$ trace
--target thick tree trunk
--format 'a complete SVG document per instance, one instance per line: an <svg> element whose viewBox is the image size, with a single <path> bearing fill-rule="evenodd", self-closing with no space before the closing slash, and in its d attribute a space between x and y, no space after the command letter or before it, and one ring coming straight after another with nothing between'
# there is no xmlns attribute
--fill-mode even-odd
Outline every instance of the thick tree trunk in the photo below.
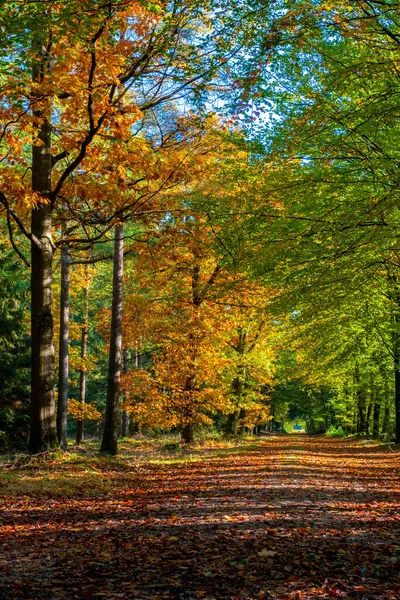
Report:
<svg viewBox="0 0 400 600"><path fill-rule="evenodd" d="M238 433L241 437L244 434L245 430L245 426L246 410L243 408L240 409L239 418L239 426Z"/></svg>
<svg viewBox="0 0 400 600"><path fill-rule="evenodd" d="M84 414L84 409L86 401L87 370L85 363L87 355L88 339L88 334L89 330L88 326L89 304L89 293L88 274L88 270L86 266L86 281L83 293L83 319L81 335L81 351L80 355L82 363L80 371L79 386L79 394L78 401L82 410L82 414ZM76 440L76 444L81 444L84 440L84 418L77 421Z"/></svg>
<svg viewBox="0 0 400 600"><path fill-rule="evenodd" d="M239 410L237 410L232 413L228 415L227 422L226 430L228 434L233 435L237 435L238 430L239 414Z"/></svg>
<svg viewBox="0 0 400 600"><path fill-rule="evenodd" d="M365 395L363 391L364 390L360 390L357 395L358 405L358 420L357 433L365 433L366 431L366 425L365 402Z"/></svg>
<svg viewBox="0 0 400 600"><path fill-rule="evenodd" d="M35 453L58 446L54 391L54 359L52 297L52 278L54 246L52 240L51 174L52 169L50 107L42 107L33 113L40 122L37 126L37 140L32 148L32 190L37 193L38 202L31 215L31 333L32 345L31 368L31 415L29 448L31 453ZM38 42L38 53L44 53L33 68L33 80L40 83L49 61Z"/></svg>
<svg viewBox="0 0 400 600"><path fill-rule="evenodd" d="M69 355L69 266L70 258L68 244L63 244L61 251L61 282L60 305L60 324L59 347L59 366L58 389L57 420L57 433L60 446L65 451L68 445L67 440L67 420L68 398Z"/></svg>
<svg viewBox="0 0 400 600"><path fill-rule="evenodd" d="M121 360L122 342L122 316L123 282L123 224L115 226L114 260L113 279L113 293L109 361L107 394L105 423L101 448L101 452L108 453L114 456L118 451L119 404L120 390Z"/></svg>
<svg viewBox="0 0 400 600"><path fill-rule="evenodd" d="M192 420L185 425L184 426L182 430L182 441L186 444L190 444L194 442L194 428Z"/></svg>
<svg viewBox="0 0 400 600"><path fill-rule="evenodd" d="M182 430L181 437L183 442L187 444L194 442L194 427L193 420L194 416L193 401L193 393L195 389L196 383L196 378L194 372L191 375L187 377L185 385L185 396L184 425ZM194 349L192 356L196 353Z"/></svg>

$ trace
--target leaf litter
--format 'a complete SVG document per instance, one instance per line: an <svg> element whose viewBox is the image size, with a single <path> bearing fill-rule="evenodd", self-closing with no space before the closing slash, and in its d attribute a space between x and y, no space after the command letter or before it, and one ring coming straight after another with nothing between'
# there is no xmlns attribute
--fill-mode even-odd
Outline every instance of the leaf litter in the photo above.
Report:
<svg viewBox="0 0 400 600"><path fill-rule="evenodd" d="M98 484L92 478L88 490L82 483L64 496L65 466L60 476L60 488L32 487L28 494L9 494L5 484L1 498L0 599L63 600L102 598L156 600L240 600L314 598L400 599L400 451L377 445L367 446L356 440L331 440L322 437L280 436L273 443L260 441L255 448L215 459L207 455L203 460L165 464L148 463L131 469L112 463L103 466ZM31 477L42 478L39 470ZM57 479L56 464L52 475ZM27 476L21 467L20 477Z"/></svg>

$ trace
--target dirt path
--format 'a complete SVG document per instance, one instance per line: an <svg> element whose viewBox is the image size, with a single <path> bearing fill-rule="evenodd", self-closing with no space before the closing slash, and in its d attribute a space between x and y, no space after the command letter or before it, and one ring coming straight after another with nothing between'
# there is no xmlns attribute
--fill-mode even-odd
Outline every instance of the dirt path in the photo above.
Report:
<svg viewBox="0 0 400 600"><path fill-rule="evenodd" d="M319 598L400 599L400 452L362 444L301 436L284 436L248 449L234 451L226 457L168 465L148 465L139 471L120 468L103 473L110 486L104 494L90 490L72 498L31 497L5 498L1 505L0 598L10 600L25 598L37 600L80 599L92 598L205 600Z"/></svg>

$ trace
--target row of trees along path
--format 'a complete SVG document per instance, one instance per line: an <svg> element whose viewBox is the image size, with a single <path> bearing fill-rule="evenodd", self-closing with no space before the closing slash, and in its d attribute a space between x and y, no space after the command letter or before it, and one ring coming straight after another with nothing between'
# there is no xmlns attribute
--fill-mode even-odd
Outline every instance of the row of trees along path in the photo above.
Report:
<svg viewBox="0 0 400 600"><path fill-rule="evenodd" d="M0 598L52 599L95 598L187 599L330 598L398 599L400 592L399 450L354 440L341 441L302 435L282 436L227 451L216 460L212 449L206 458L172 464L145 463L136 467L129 460L116 462L98 459L96 485L85 486L75 463L68 474L65 463L19 471L26 493L1 498L2 544L0 559ZM40 487L46 476L41 470L48 469L46 487Z"/></svg>

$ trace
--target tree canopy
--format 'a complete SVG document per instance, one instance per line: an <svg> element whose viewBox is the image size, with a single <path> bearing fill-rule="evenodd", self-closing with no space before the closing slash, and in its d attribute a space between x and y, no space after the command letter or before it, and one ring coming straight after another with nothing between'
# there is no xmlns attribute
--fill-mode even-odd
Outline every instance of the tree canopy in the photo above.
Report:
<svg viewBox="0 0 400 600"><path fill-rule="evenodd" d="M0 236L3 298L0 304L1 347L0 442L7 449L17 428L19 445L35 453L61 445L65 449L72 434L80 444L86 427L95 436L103 435L102 451L117 453L117 435L140 430L180 431L185 442L192 443L197 430L209 426L234 436L249 430L283 430L299 419L310 432L334 430L400 440L400 295L398 234L399 4L391 1L266 1L176 0L168 3L131 0L68 2L4 2L0 14Z"/></svg>

